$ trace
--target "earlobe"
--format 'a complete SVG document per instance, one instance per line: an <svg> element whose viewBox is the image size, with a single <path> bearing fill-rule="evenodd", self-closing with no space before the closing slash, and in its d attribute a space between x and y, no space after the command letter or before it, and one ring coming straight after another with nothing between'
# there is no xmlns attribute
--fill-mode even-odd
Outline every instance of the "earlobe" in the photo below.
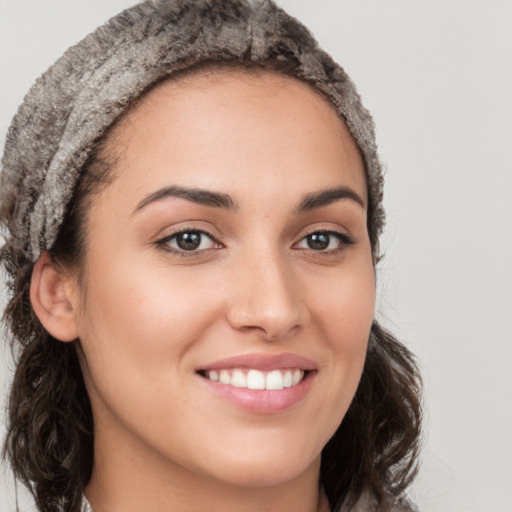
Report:
<svg viewBox="0 0 512 512"><path fill-rule="evenodd" d="M65 342L75 340L78 336L75 315L76 309L69 285L70 277L65 275L63 271L56 266L47 251L43 251L35 265L32 273L30 291L30 298L33 310L46 330L55 338Z"/></svg>

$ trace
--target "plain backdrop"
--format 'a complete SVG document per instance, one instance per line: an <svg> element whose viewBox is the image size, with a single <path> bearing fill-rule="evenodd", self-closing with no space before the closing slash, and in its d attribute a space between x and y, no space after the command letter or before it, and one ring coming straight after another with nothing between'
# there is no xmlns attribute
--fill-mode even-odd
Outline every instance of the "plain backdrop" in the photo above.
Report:
<svg viewBox="0 0 512 512"><path fill-rule="evenodd" d="M386 256L378 271L379 293L378 317L417 354L425 379L425 433L422 470L412 492L423 512L512 512L512 27L512 0L282 0L278 3L309 26L324 47L348 70L375 119L381 155L387 169L385 194L388 222L383 241ZM2 146L10 119L33 81L70 46L117 12L134 4L129 0L0 0L0 140ZM5 467L0 486L0 511L14 511L14 482ZM2 403L12 374L12 365L5 349L0 364ZM19 493L23 512L31 510L21 488ZM6 300L3 284L0 297Z"/></svg>

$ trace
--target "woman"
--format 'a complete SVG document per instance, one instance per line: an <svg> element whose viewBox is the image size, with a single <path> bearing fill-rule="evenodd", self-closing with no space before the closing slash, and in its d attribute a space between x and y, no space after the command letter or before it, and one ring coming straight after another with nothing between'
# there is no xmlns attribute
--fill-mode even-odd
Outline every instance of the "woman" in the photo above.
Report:
<svg viewBox="0 0 512 512"><path fill-rule="evenodd" d="M65 54L32 88L9 129L2 165L2 221L8 231L2 254L12 295L5 318L20 355L11 393L6 451L16 475L32 490L39 510L94 511L239 510L243 511L412 510L404 494L416 470L420 418L419 379L411 354L373 320L378 239L383 226L382 179L371 120L346 73L321 50L304 27L270 3L155 0L124 11Z"/></svg>

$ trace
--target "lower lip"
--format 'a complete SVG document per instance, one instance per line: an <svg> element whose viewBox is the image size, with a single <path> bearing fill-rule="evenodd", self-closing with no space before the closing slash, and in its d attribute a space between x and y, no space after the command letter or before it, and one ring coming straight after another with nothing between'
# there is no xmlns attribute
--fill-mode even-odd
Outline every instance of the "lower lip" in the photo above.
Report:
<svg viewBox="0 0 512 512"><path fill-rule="evenodd" d="M212 381L204 376L199 376L212 391L223 398L243 409L252 412L262 414L275 414L286 410L299 402L305 397L309 390L316 373L310 370L299 384L280 390L254 390L246 388L241 388L221 383L217 381Z"/></svg>

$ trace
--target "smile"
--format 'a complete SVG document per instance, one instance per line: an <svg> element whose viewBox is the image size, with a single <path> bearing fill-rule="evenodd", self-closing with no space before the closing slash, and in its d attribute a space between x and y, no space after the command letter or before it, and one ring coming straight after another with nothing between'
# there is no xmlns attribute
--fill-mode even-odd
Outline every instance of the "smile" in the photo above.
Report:
<svg viewBox="0 0 512 512"><path fill-rule="evenodd" d="M305 371L298 368L277 369L269 371L263 371L256 369L241 369L226 369L205 371L203 375L210 380L213 381L239 388L245 388L253 390L280 390L298 385L304 379Z"/></svg>
<svg viewBox="0 0 512 512"><path fill-rule="evenodd" d="M318 364L311 359L295 354L286 353L277 355L261 354L244 354L217 361L196 369L196 373L209 391L223 400L242 410L258 414L277 414L298 405L307 396L318 373Z"/></svg>

